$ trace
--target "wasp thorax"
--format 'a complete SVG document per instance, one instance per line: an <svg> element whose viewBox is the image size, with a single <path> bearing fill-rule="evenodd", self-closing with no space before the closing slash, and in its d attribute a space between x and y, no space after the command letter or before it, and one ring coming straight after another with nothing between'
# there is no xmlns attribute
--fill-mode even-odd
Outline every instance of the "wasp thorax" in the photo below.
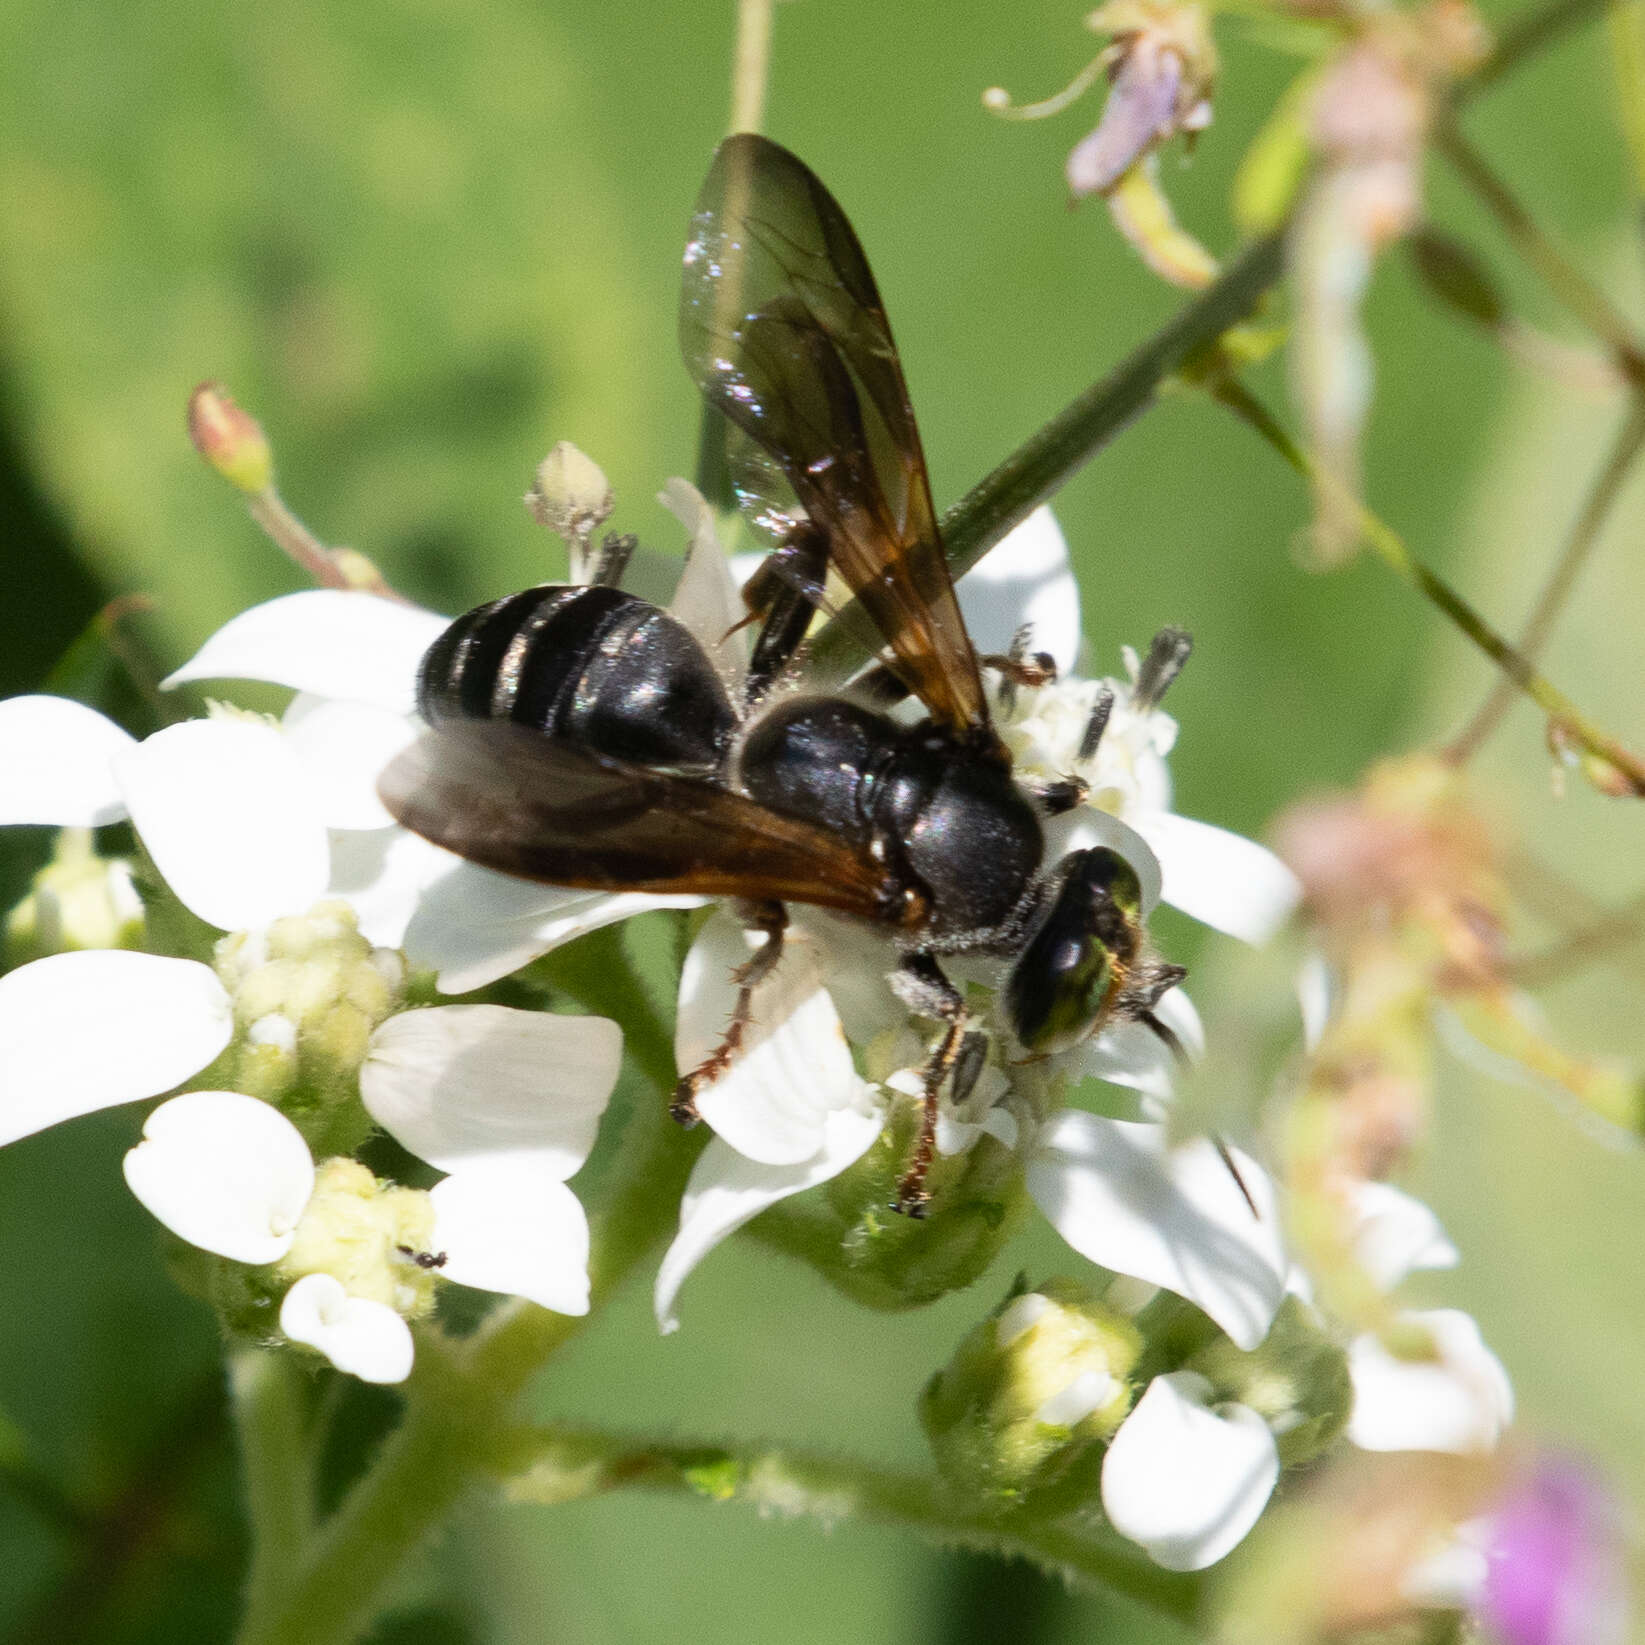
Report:
<svg viewBox="0 0 1645 1645"><path fill-rule="evenodd" d="M1117 853L1104 847L1074 853L1064 862L1064 876L1046 917L1013 969L1007 983L1007 1006L1012 1027L1025 1049L1053 1054L1071 1048L1097 1027L1125 985L1141 948L1142 893L1136 871Z"/></svg>

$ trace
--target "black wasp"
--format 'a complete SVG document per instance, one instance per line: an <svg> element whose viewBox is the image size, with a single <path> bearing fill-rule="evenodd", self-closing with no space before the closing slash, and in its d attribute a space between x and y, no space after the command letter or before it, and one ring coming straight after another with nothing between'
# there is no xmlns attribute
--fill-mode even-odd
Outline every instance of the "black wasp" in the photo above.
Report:
<svg viewBox="0 0 1645 1645"><path fill-rule="evenodd" d="M1035 795L1020 786L996 729L938 533L919 436L886 315L863 251L842 210L808 167L779 145L746 133L721 144L698 202L685 259L681 330L685 362L707 401L763 454L763 478L744 499L785 531L745 595L758 631L741 701L734 701L701 644L668 613L611 585L543 586L503 598L460 617L428 651L419 674L419 706L432 730L385 773L382 798L403 825L468 859L506 873L570 887L731 897L767 941L738 976L739 1003L720 1048L676 1090L675 1114L692 1119L695 1093L736 1055L751 1017L753 992L781 954L787 902L815 905L873 923L902 951L892 984L910 1009L942 1025L925 1073L924 1124L899 1188L899 1209L923 1211L940 1088L967 1065L966 1005L939 965L941 956L998 956L1011 962L1004 992L1010 1029L1029 1055L1065 1049L1116 1016L1157 1024L1152 1008L1183 973L1148 957L1136 873L1111 849L1078 850L1047 869L1041 818L1082 798L1072 780ZM845 612L869 628L878 688L807 693L799 660L832 572L855 597ZM1149 659L1147 689L1157 695L1186 654L1186 637L1168 630ZM1046 678L1045 663L1016 656L982 659L1010 682ZM926 717L902 724L873 703L901 692L918 698ZM1086 737L1094 752L1105 708Z"/></svg>

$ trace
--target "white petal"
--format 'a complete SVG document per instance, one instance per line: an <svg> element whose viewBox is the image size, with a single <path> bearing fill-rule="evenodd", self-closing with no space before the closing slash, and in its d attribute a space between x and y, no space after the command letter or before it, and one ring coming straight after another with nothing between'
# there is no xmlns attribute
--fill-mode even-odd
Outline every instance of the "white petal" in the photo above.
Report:
<svg viewBox="0 0 1645 1645"><path fill-rule="evenodd" d="M1401 1319L1427 1327L1441 1356L1436 1361L1403 1361L1393 1357L1375 1336L1363 1334L1349 1345L1349 1365L1356 1399L1347 1430L1348 1438L1361 1448L1374 1451L1419 1450L1464 1453L1490 1450L1513 1415L1512 1387L1498 1358L1485 1346L1473 1318L1455 1309L1408 1312Z"/></svg>
<svg viewBox="0 0 1645 1645"><path fill-rule="evenodd" d="M560 1314L585 1315L589 1307L589 1231L585 1213L575 1194L549 1169L530 1156L492 1158L464 1167L434 1186L430 1196L435 1212L434 1247L447 1257L441 1275L460 1284L522 1297Z"/></svg>
<svg viewBox="0 0 1645 1645"><path fill-rule="evenodd" d="M375 830L392 826L394 821L377 796L376 780L391 759L409 745L416 735L414 724L408 717L372 705L299 694L287 708L281 725L307 774L327 826L334 829Z"/></svg>
<svg viewBox="0 0 1645 1645"><path fill-rule="evenodd" d="M539 1173L560 1182L580 1168L587 1157L621 1066L622 1032L616 1023L602 1017L573 1017L492 1005L455 1005L402 1012L377 1027L360 1074L361 1097L369 1113L407 1149L442 1170L456 1172L478 1162L528 1156Z"/></svg>
<svg viewBox="0 0 1645 1645"><path fill-rule="evenodd" d="M1307 955L1299 968L1296 985L1299 1008L1303 1025L1305 1048L1311 1052L1317 1048L1329 1022L1332 1008L1333 984L1329 964L1316 949Z"/></svg>
<svg viewBox="0 0 1645 1645"><path fill-rule="evenodd" d="M748 1158L770 1165L796 1165L818 1153L829 1112L864 1102L868 1089L857 1074L836 1010L824 985L817 945L806 933L791 929L775 972L760 983L753 1000L753 1016L740 1050L723 1074L697 1095L698 1112L717 1134ZM731 975L765 940L747 933L729 913L720 910L703 928L687 957L681 976L675 1046L677 1065L682 1074L699 1067L718 1047L738 994Z"/></svg>
<svg viewBox="0 0 1645 1645"><path fill-rule="evenodd" d="M822 1150L809 1161L789 1166L764 1165L748 1159L718 1137L711 1139L693 1170L682 1200L679 1232L663 1258L655 1283L654 1304L659 1329L666 1334L679 1328L674 1306L681 1286L690 1272L710 1251L767 1207L840 1174L865 1153L881 1132L882 1116L849 1109L830 1113L825 1124Z"/></svg>
<svg viewBox="0 0 1645 1645"><path fill-rule="evenodd" d="M1030 649L1051 653L1061 674L1071 672L1078 658L1081 640L1079 587L1071 569L1066 540L1049 506L1041 505L1005 537L959 581L957 592L965 620L978 653L1006 653L1019 627L1030 626Z"/></svg>
<svg viewBox="0 0 1645 1645"><path fill-rule="evenodd" d="M375 946L397 948L405 945L407 929L428 887L455 871L462 859L407 830L393 827L361 831L333 831L330 835L330 875L325 896L347 901L355 912L361 934Z"/></svg>
<svg viewBox="0 0 1645 1645"><path fill-rule="evenodd" d="M470 992L511 973L538 956L591 931L653 909L697 907L707 900L701 897L611 893L551 887L519 879L464 862L459 862L425 886L404 936L404 948L413 963L437 970L440 991L452 994Z"/></svg>
<svg viewBox="0 0 1645 1645"><path fill-rule="evenodd" d="M0 978L0 1143L9 1142L68 1118L165 1092L214 1061L232 1035L232 1003L211 969L196 962L113 949L58 954L21 967Z"/></svg>
<svg viewBox="0 0 1645 1645"><path fill-rule="evenodd" d="M1114 850L1127 861L1137 874L1142 889L1144 918L1150 915L1161 899L1162 875L1160 864L1148 842L1133 828L1108 812L1086 805L1047 821L1045 825L1046 850L1044 862L1054 864L1071 851L1107 847Z"/></svg>
<svg viewBox="0 0 1645 1645"><path fill-rule="evenodd" d="M349 1296L339 1281L327 1274L315 1273L298 1280L287 1294L281 1307L280 1326L287 1337L320 1350L336 1368L369 1383L391 1384L402 1381L410 1374L414 1353L413 1338L404 1318L383 1303Z"/></svg>
<svg viewBox="0 0 1645 1645"><path fill-rule="evenodd" d="M1301 895L1300 881L1280 859L1264 847L1238 834L1166 811L1148 811L1130 819L1156 852L1164 877L1163 900L1213 928L1254 944L1266 941L1290 915Z"/></svg>
<svg viewBox="0 0 1645 1645"><path fill-rule="evenodd" d="M1174 1291L1202 1308L1241 1349L1251 1350L1262 1341L1284 1295L1286 1266L1273 1187L1262 1167L1238 1150L1230 1150L1261 1215L1255 1216L1212 1142L1200 1137L1169 1150L1163 1125L1109 1119L1068 1109L1049 1122L1029 1161L1026 1184L1037 1204L1067 1242L1095 1263Z"/></svg>
<svg viewBox="0 0 1645 1645"><path fill-rule="evenodd" d="M668 481L658 499L690 533L686 563L668 611L696 637L729 684L739 684L746 671L743 632L739 626L747 616L729 563L716 534L713 511L691 483L677 478Z"/></svg>
<svg viewBox="0 0 1645 1645"><path fill-rule="evenodd" d="M1101 1493L1104 1509L1117 1531L1142 1545L1157 1563L1171 1570L1202 1570L1226 1556L1256 1524L1279 1477L1279 1459L1272 1434L1258 1413L1236 1403L1214 1412L1203 1403L1208 1387L1195 1373L1179 1372L1156 1377L1114 1437L1103 1465Z"/></svg>
<svg viewBox="0 0 1645 1645"><path fill-rule="evenodd" d="M197 680L236 679L261 680L324 696L370 703L402 715L414 711L416 673L423 654L449 623L447 619L417 607L370 594L338 590L310 590L283 596L252 608L234 618L208 640L198 653L164 682L166 688Z"/></svg>
<svg viewBox="0 0 1645 1645"><path fill-rule="evenodd" d="M130 814L158 870L181 901L206 922L226 930L255 930L282 916L305 911L323 895L329 878L329 843L316 798L292 749L274 726L251 720L208 719L184 722L158 732L116 759L116 771Z"/></svg>
<svg viewBox="0 0 1645 1645"><path fill-rule="evenodd" d="M146 1119L143 1141L125 1155L124 1176L139 1201L171 1231L198 1247L241 1262L260 1265L278 1261L291 1248L295 1227L312 1193L315 1171L307 1144L290 1120L268 1103L236 1092L188 1092L161 1105Z"/></svg>
<svg viewBox="0 0 1645 1645"><path fill-rule="evenodd" d="M61 827L96 827L121 819L126 810L112 770L112 758L135 743L128 733L95 710L66 698L33 694L0 701L0 824L36 824Z"/></svg>
<svg viewBox="0 0 1645 1645"><path fill-rule="evenodd" d="M1092 1078L1139 1092L1166 1103L1175 1093L1176 1066L1172 1053L1161 1038L1139 1022L1115 1022L1068 1052L1067 1070L1073 1079Z"/></svg>
<svg viewBox="0 0 1645 1645"><path fill-rule="evenodd" d="M1359 1183L1352 1192L1357 1223L1353 1242L1360 1265L1382 1290L1392 1290L1412 1271L1449 1268L1459 1263L1459 1253L1430 1207L1388 1183L1368 1181Z"/></svg>

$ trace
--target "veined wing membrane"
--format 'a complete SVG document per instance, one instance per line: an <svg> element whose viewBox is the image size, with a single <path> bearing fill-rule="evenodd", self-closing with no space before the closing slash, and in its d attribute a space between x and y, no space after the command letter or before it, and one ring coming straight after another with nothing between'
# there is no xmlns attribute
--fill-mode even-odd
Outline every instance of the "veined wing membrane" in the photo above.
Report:
<svg viewBox="0 0 1645 1645"><path fill-rule="evenodd" d="M898 889L882 868L835 833L778 813L714 784L605 758L562 739L511 722L479 719L446 721L392 761L378 784L383 803L402 826L467 859L509 875L578 888L786 900L828 907L877 920L919 910L900 910Z"/></svg>
<svg viewBox="0 0 1645 1645"><path fill-rule="evenodd" d="M892 652L893 665L938 721L959 733L987 730L990 720L974 651L963 623L937 530L920 440L887 319L861 246L842 211L810 169L782 147L751 134L738 134L721 144L697 205L685 261L680 330L685 362L708 402L773 455L803 508L828 540L830 557Z"/></svg>

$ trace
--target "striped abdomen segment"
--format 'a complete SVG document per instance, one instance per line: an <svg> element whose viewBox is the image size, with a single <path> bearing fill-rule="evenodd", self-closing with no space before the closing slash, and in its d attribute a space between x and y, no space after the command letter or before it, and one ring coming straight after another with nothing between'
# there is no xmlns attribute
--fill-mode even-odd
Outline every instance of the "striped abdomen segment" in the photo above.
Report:
<svg viewBox="0 0 1645 1645"><path fill-rule="evenodd" d="M640 764L692 768L718 766L735 725L735 713L716 670L690 632L668 614L633 595L600 585L544 585L483 605L458 618L427 651L419 671L418 708L431 724L454 718L507 719L574 742L593 751Z"/></svg>

